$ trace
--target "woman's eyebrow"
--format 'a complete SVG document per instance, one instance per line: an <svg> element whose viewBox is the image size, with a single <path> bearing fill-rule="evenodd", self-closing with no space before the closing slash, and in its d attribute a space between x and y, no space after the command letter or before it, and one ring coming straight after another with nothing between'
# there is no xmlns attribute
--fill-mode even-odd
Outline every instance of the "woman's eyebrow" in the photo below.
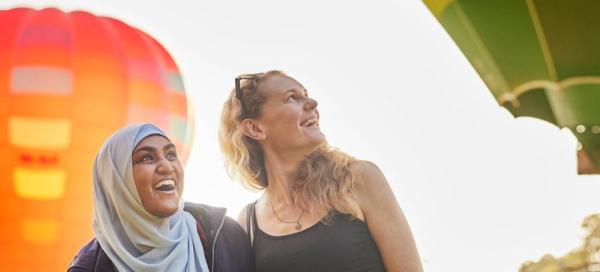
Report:
<svg viewBox="0 0 600 272"><path fill-rule="evenodd" d="M291 89L290 89L285 92L284 91L284 95L288 95L287 94L292 92L294 93L298 93L298 92L302 93L306 96L308 96L308 92L307 89L303 88L299 90L300 89L293 88Z"/></svg>
<svg viewBox="0 0 600 272"><path fill-rule="evenodd" d="M157 150L153 147L149 146L143 146L138 148L133 152L134 154L142 151L152 152L154 152Z"/></svg>
<svg viewBox="0 0 600 272"><path fill-rule="evenodd" d="M170 143L166 145L163 147L163 150L167 150L170 149L177 147L172 143Z"/></svg>

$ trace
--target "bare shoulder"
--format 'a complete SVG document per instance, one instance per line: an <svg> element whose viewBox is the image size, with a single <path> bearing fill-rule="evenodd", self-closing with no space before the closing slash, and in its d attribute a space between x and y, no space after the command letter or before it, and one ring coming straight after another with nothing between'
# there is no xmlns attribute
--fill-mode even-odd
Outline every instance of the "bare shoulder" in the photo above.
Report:
<svg viewBox="0 0 600 272"><path fill-rule="evenodd" d="M350 163L350 169L355 173L363 173L366 171L374 171L379 170L379 167L374 163L370 161L364 160L356 160Z"/></svg>
<svg viewBox="0 0 600 272"><path fill-rule="evenodd" d="M382 171L375 163L368 161L356 161L351 164L350 167L355 179L355 192L358 203L363 213L367 214L373 210L383 207L398 207L398 204L390 186Z"/></svg>
<svg viewBox="0 0 600 272"><path fill-rule="evenodd" d="M381 189L389 188L388 183L383 173L379 167L374 163L370 161L363 160L359 160L350 164L350 170L354 176L358 192L366 193L371 192L374 190Z"/></svg>

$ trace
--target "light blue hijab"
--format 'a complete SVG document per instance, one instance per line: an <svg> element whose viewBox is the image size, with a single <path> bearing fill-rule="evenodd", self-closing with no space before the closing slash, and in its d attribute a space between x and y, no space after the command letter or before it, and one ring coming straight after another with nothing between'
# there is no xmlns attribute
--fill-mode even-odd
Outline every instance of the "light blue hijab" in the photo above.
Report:
<svg viewBox="0 0 600 272"><path fill-rule="evenodd" d="M183 211L183 200L180 202L178 212L166 218L160 218L149 213L143 206L134 182L132 168L132 153L135 147L145 138L151 135L160 135L167 137L160 129L150 124L138 124L128 126L117 131L105 142L97 156L94 167L94 199L95 203L93 225L96 237L102 248L119 271L209 271L207 265L201 242L197 233L196 221L190 213Z"/></svg>

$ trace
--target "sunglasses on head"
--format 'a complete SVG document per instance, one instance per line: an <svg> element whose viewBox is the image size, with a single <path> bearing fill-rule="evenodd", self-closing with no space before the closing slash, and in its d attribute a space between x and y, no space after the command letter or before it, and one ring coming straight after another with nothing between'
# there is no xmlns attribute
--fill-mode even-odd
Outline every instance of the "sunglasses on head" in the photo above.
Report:
<svg viewBox="0 0 600 272"><path fill-rule="evenodd" d="M253 74L243 74L235 78L235 85L236 97L241 100L242 93L241 90L241 80L254 80L259 78L264 74L262 73L255 73Z"/></svg>
<svg viewBox="0 0 600 272"><path fill-rule="evenodd" d="M235 78L235 86L236 98L239 100L241 108L241 117L243 120L246 112L244 108L244 103L242 103L242 98L241 81L244 80L255 80L261 77L264 73L255 73L251 74L243 74Z"/></svg>

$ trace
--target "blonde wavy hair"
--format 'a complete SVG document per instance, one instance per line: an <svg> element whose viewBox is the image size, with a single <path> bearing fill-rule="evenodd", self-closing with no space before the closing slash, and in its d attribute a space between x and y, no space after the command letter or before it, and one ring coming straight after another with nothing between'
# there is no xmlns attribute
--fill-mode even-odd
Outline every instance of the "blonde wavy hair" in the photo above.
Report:
<svg viewBox="0 0 600 272"><path fill-rule="evenodd" d="M257 118L261 116L261 106L268 99L259 90L260 84L267 78L273 76L289 76L280 71L273 70L263 73L245 76L250 79L240 80L240 93L236 94L235 87L230 93L223 107L219 131L219 141L228 173L231 177L240 181L245 187L256 190L261 190L268 187L268 182L264 160L264 154L260 144L244 134L241 123L245 118ZM355 183L355 178L350 168L351 163L357 161L352 157L324 143L314 152L309 155L300 166L297 173L297 179L291 189L291 196L295 205L306 211L313 212L329 212L334 210L357 216L360 210L357 204L354 193Z"/></svg>

